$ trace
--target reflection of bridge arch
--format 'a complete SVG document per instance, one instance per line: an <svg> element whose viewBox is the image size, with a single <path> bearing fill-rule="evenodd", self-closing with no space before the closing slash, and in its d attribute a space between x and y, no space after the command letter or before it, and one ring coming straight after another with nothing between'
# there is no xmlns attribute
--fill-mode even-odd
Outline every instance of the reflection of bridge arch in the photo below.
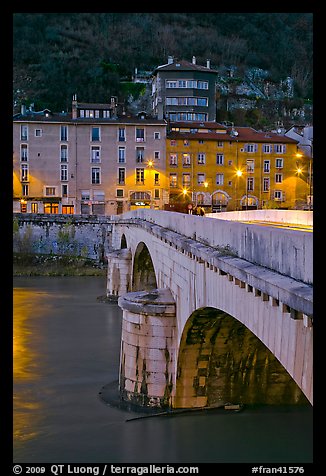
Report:
<svg viewBox="0 0 326 476"><path fill-rule="evenodd" d="M148 249L144 242L140 242L137 246L135 251L133 263L132 280L132 290L135 291L148 290L157 288L157 283L152 259Z"/></svg>
<svg viewBox="0 0 326 476"><path fill-rule="evenodd" d="M231 402L250 404L279 404L308 403L307 399L292 378L268 348L243 324L228 314L213 308L205 308L194 311L188 320L184 328L180 343L177 369L175 407L186 407L209 406Z"/></svg>

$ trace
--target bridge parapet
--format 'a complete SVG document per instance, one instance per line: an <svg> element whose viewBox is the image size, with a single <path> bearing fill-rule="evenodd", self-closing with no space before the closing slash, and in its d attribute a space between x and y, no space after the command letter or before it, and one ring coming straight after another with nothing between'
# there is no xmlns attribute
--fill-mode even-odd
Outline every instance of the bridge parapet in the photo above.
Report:
<svg viewBox="0 0 326 476"><path fill-rule="evenodd" d="M264 227L252 224L190 215L173 212L142 209L115 216L111 216L111 222L121 223L126 220L136 224L139 219L151 225L158 225L170 231L210 247L229 250L237 257L307 284L313 284L313 271L312 267L313 257L313 234L310 232Z"/></svg>

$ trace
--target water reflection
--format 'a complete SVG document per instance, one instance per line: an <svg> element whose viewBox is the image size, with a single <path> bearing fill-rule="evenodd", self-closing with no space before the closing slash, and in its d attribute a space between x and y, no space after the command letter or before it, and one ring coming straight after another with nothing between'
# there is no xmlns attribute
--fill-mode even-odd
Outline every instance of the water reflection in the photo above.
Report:
<svg viewBox="0 0 326 476"><path fill-rule="evenodd" d="M39 427L39 423L41 412L41 404L35 393L36 387L34 385L38 383L42 374L42 361L39 354L35 350L39 347L34 345L36 341L40 340L36 316L45 315L49 306L46 302L49 293L41 292L36 292L31 289L15 288L13 295L14 316L13 321L13 372L14 384L13 405L14 409L13 428L14 439L17 441L23 441L35 438L40 433L35 429Z"/></svg>
<svg viewBox="0 0 326 476"><path fill-rule="evenodd" d="M104 404L98 394L104 385L117 381L119 374L119 364L122 312L118 305L99 302L96 298L105 294L106 280L99 277L51 277L45 278L15 278L14 310L15 358L14 405L15 421L14 462L45 463L51 461L65 463L176 463L226 462L303 463L312 461L312 412L309 407L271 408L253 408L237 414L214 414L194 416L190 415L173 418L162 417L126 422L127 418L137 417L139 413L125 412Z"/></svg>

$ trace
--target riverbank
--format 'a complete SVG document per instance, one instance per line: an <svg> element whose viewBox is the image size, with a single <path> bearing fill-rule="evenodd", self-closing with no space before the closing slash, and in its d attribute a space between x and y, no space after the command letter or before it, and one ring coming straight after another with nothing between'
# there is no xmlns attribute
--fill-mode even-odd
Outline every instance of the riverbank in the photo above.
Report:
<svg viewBox="0 0 326 476"><path fill-rule="evenodd" d="M87 258L67 255L30 254L26 253L13 253L13 276L96 276L106 276L106 265Z"/></svg>

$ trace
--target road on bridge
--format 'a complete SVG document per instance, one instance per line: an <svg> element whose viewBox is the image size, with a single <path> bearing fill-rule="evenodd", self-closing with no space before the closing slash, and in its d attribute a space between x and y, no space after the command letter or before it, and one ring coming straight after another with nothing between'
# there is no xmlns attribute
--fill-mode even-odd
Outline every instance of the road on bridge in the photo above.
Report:
<svg viewBox="0 0 326 476"><path fill-rule="evenodd" d="M268 226L278 228L284 228L288 229L293 230L308 232L313 232L313 226L309 225L291 224L275 222L259 221L246 221L238 220L242 223L251 224L262 226Z"/></svg>

